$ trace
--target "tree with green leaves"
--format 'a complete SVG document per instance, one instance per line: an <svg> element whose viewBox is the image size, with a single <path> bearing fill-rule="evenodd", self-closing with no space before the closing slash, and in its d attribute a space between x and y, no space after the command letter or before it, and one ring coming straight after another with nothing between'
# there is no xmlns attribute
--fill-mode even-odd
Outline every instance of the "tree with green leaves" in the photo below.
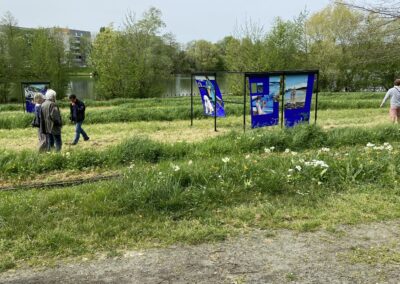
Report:
<svg viewBox="0 0 400 284"><path fill-rule="evenodd" d="M129 14L126 19L124 29L119 31L111 27L104 29L96 38L93 44L91 55L91 61L95 70L98 75L97 84L97 89L100 96L104 98L125 97L148 97L161 96L163 89L162 81L169 77L174 65L171 56L171 38L161 34L161 30L165 25L161 18L161 12L155 8L151 8L144 13L142 19L137 20L134 14Z"/></svg>

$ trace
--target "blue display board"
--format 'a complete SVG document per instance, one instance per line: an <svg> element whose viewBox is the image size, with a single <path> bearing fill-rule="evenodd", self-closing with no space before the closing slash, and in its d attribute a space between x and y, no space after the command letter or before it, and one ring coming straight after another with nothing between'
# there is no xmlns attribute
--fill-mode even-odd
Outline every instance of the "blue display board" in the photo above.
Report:
<svg viewBox="0 0 400 284"><path fill-rule="evenodd" d="M35 104L33 100L36 93L40 93L44 96L46 92L49 87L50 83L36 83L32 82L34 83L22 83L23 93L25 100L25 108L28 113L33 113L35 110Z"/></svg>
<svg viewBox="0 0 400 284"><path fill-rule="evenodd" d="M259 128L261 127L279 125L280 96L281 76L250 76L249 79L250 96L251 108L251 116L252 128Z"/></svg>
<svg viewBox="0 0 400 284"><path fill-rule="evenodd" d="M292 127L299 123L308 122L310 121L310 116L312 99L313 91L314 86L315 74L306 74L298 75L292 74L294 75L284 75L285 80L284 83L285 88L284 97L284 123L286 127Z"/></svg>
<svg viewBox="0 0 400 284"><path fill-rule="evenodd" d="M224 107L224 102L218 85L216 81L214 76L195 76L196 82L199 89L200 94L202 101L204 112L205 115L210 116L215 116L215 103L216 105L216 117L225 117L226 115Z"/></svg>

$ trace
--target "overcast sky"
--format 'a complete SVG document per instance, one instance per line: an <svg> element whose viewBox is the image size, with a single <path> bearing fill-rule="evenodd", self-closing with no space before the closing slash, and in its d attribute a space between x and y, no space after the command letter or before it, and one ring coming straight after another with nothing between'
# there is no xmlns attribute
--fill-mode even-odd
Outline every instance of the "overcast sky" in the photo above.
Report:
<svg viewBox="0 0 400 284"><path fill-rule="evenodd" d="M5 11L10 11L17 20L19 25L25 27L48 27L57 26L98 32L99 28L114 23L115 27L120 27L127 12L132 11L139 16L151 6L159 8L163 14L163 19L167 26L165 31L173 33L179 42L186 43L192 40L204 39L216 42L225 36L233 34L236 23L240 25L249 19L258 24L263 25L264 29L268 30L276 17L280 17L284 19L292 19L305 9L312 13L320 10L330 3L330 0L226 0L200 0L196 1L188 0L0 0L0 14L4 15Z"/></svg>

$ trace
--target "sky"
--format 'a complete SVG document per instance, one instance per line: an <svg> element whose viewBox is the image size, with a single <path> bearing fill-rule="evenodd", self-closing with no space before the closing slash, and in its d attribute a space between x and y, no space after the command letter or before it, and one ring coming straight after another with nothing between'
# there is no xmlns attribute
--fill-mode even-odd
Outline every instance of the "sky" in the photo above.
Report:
<svg viewBox="0 0 400 284"><path fill-rule="evenodd" d="M163 14L162 18L166 25L164 32L172 32L180 43L186 43L193 40L203 39L215 42L226 36L235 34L235 27L242 25L250 19L254 23L263 26L264 30L269 30L275 18L280 17L286 20L290 20L299 15L301 11L307 10L310 14L322 9L332 1L328 0L223 0L202 0L198 1L188 0L0 0L0 15L3 16L6 11L10 11L17 20L20 27L67 27L72 29L87 30L91 32L98 32L101 27L113 23L114 27L121 27L125 16L129 11L134 12L139 19L143 13L151 7L159 8Z"/></svg>

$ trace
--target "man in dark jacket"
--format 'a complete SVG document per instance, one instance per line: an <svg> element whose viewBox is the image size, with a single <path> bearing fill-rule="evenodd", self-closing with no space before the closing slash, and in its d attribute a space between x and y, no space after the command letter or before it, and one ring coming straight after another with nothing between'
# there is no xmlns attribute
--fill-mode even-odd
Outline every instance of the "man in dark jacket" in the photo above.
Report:
<svg viewBox="0 0 400 284"><path fill-rule="evenodd" d="M48 151L52 149L55 146L56 151L61 151L62 143L61 135L62 121L60 111L56 103L56 92L51 89L47 90L45 98L46 100L41 106L41 118L40 120L42 132L47 135L47 147Z"/></svg>
<svg viewBox="0 0 400 284"><path fill-rule="evenodd" d="M68 96L71 104L70 107L70 117L71 121L75 124L75 137L72 143L70 144L75 145L78 143L81 133L85 141L87 141L90 139L84 130L83 131L82 124L85 118L85 104L81 101L77 99L76 95L72 94Z"/></svg>

